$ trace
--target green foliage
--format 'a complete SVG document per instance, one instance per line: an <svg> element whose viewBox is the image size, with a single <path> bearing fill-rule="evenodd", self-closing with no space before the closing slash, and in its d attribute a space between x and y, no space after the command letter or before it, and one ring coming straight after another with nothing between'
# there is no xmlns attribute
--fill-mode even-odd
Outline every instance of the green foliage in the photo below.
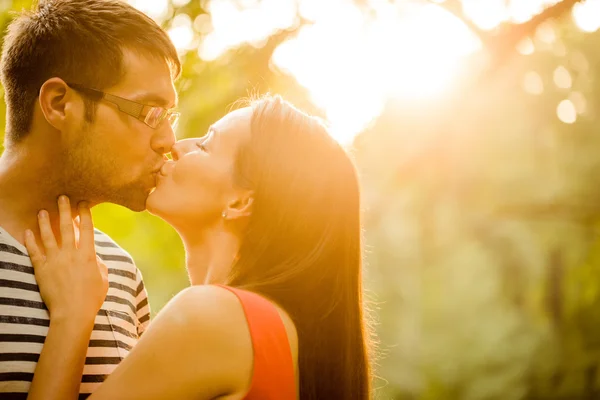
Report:
<svg viewBox="0 0 600 400"><path fill-rule="evenodd" d="M536 55L519 57L503 68L492 81L482 81L461 95L445 100L444 105L423 110L404 104L391 104L386 113L357 141L368 213L366 229L369 246L369 279L379 302L379 332L384 357L379 371L389 383L381 390L382 398L413 399L565 399L596 398L599 394L599 297L600 275L598 225L600 214L598 180L600 138L595 130L598 87L593 78L598 55L593 50L600 39L599 35L581 35L568 21L555 27L560 30L559 44L568 50L555 55L553 46L538 45ZM584 93L589 110L572 125L563 124L556 116L556 106L573 91ZM525 72L532 69L541 74L547 89L541 97L524 93L521 84ZM572 89L553 89L553 70L562 63L574 76ZM590 65L582 69L581 59Z"/></svg>

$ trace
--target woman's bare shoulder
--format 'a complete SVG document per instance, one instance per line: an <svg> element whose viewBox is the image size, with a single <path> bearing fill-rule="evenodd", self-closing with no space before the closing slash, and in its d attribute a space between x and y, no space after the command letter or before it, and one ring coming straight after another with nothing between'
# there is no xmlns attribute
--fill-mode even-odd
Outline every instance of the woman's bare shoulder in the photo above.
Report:
<svg viewBox="0 0 600 400"><path fill-rule="evenodd" d="M236 365L244 365L248 367L241 370L250 370L252 365L252 342L243 307L234 294L221 287L210 285L200 285L186 288L176 295L160 314L166 313L170 321L177 321L170 324L174 330L181 327L186 336L181 339L189 341L200 338L207 339L217 347L213 349L215 354L234 359Z"/></svg>
<svg viewBox="0 0 600 400"><path fill-rule="evenodd" d="M178 318L183 318L182 323L187 326L186 330L188 337L184 340L188 340L202 332L202 336L210 335L212 343L221 343L218 347L225 357L231 357L230 359L236 363L236 374L243 393L248 389L251 382L253 361L253 345L252 340L243 306L235 294L223 287L207 285L189 287L180 292L171 302L173 304L163 310ZM283 308L270 299L263 297L276 309L284 326L287 335L295 371L297 377L298 343L297 330L292 318Z"/></svg>
<svg viewBox="0 0 600 400"><path fill-rule="evenodd" d="M250 385L253 355L252 344L243 309L234 296L230 295L225 289L212 286L194 286L181 291L161 310L128 356L95 394L94 399L143 399L182 398L193 395L197 398L220 398L224 396L241 397Z"/></svg>

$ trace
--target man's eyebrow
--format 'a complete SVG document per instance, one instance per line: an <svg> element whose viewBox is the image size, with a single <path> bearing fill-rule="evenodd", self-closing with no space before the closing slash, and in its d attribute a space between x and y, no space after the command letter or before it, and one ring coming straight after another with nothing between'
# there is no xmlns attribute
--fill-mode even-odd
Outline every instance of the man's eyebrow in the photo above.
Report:
<svg viewBox="0 0 600 400"><path fill-rule="evenodd" d="M153 103L159 106L167 108L170 104L170 101L160 95L153 93L143 93L136 96L129 98L133 101L143 104ZM172 107L176 107L178 103L178 97L176 94L175 101L175 105Z"/></svg>

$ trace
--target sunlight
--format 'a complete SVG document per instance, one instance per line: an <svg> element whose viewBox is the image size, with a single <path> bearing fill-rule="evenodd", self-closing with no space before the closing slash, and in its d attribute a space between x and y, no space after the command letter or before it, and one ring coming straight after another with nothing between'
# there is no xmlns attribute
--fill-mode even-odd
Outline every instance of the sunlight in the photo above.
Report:
<svg viewBox="0 0 600 400"><path fill-rule="evenodd" d="M376 16L369 19L355 6L347 2L334 2L326 8L308 13L315 23L302 29L297 37L280 45L273 57L275 65L294 76L300 84L308 89L315 104L324 110L336 137L341 143L348 143L375 118L379 115L387 98L392 97L410 100L431 98L442 93L456 76L462 57L477 50L480 44L473 34L455 17L439 7L432 5L416 5L402 8L386 3L379 4L375 9Z"/></svg>
<svg viewBox="0 0 600 400"><path fill-rule="evenodd" d="M435 96L446 89L457 75L459 64L463 57L477 50L481 46L478 40L457 18L436 6L417 7L413 12L407 12L394 18L383 19L374 25L373 31L378 33L370 37L370 45L377 50L378 59L385 60L384 74L380 76L382 86L389 86L389 96L415 99ZM396 39L394 52L387 43L391 38Z"/></svg>
<svg viewBox="0 0 600 400"><path fill-rule="evenodd" d="M310 93L312 101L323 110L337 139L343 143L350 143L357 133L365 129L382 111L387 99L396 98L405 101L426 100L441 96L451 88L461 71L461 64L466 56L477 51L482 44L462 21L433 2L429 4L367 0L372 12L366 13L353 2L346 0L214 0L203 3L211 18L197 18L193 23L185 13L175 17L168 32L176 47L182 53L196 47L194 30L204 36L197 50L200 58L209 61L244 43L260 46L277 30L289 28L297 22L296 13L311 23L301 28L295 37L279 45L273 56L273 65L292 76ZM465 15L482 29L493 29L504 21L524 22L558 0L462 0ZM580 29L591 32L600 28L600 0L589 0L573 8L573 18ZM168 0L128 0L135 6L157 20L164 18L170 11ZM524 76L523 87L529 94L543 93L544 85L535 71ZM570 73L563 67L556 70L553 78L557 87L567 89L572 85ZM553 43L556 39L554 28L549 24L540 26L535 38L543 43ZM516 47L521 54L531 54L535 50L533 41L527 38ZM559 114L569 121L574 102L562 103ZM174 0L173 4L186 5L190 0Z"/></svg>
<svg viewBox="0 0 600 400"><path fill-rule="evenodd" d="M594 32L600 29L600 0L588 0L582 3L577 3L573 8L572 13L574 21L581 30L585 32Z"/></svg>
<svg viewBox="0 0 600 400"><path fill-rule="evenodd" d="M502 23L508 21L516 23L522 23L530 19L541 12L547 7L556 4L559 0L521 0L508 2L504 0L462 0L463 8L465 15L469 18L480 28L484 30L490 30L495 28Z"/></svg>
<svg viewBox="0 0 600 400"><path fill-rule="evenodd" d="M129 4L148 15L150 17L159 22L160 22L166 17L169 12L169 0L126 0Z"/></svg>
<svg viewBox="0 0 600 400"><path fill-rule="evenodd" d="M274 65L292 75L310 92L313 102L325 112L333 133L340 142L347 143L381 113L387 98L394 97L408 100L432 98L447 90L457 74L463 56L477 50L481 44L461 21L436 5L405 4L401 7L385 1L368 1L374 12L368 16L348 0L299 0L247 0L242 2L235 0L214 0L204 4L211 17L209 21L193 21L185 14L176 16L167 32L181 54L194 47L194 29L206 31L198 50L199 56L206 60L214 60L230 49L245 43L260 45L277 30L289 28L296 22L296 5L301 16L315 23L301 29L297 36L279 46L273 56ZM168 0L128 0L136 7L158 21L167 16L170 11ZM187 0L177 0L175 5L185 5Z"/></svg>
<svg viewBox="0 0 600 400"><path fill-rule="evenodd" d="M207 11L211 16L212 30L205 38L198 50L199 56L206 61L213 60L230 49L245 43L260 45L275 32L280 29L285 29L291 26L296 20L295 0L278 0L246 1L245 7L240 7L240 0L220 0L208 2Z"/></svg>
<svg viewBox="0 0 600 400"><path fill-rule="evenodd" d="M463 0L462 2L464 14L473 21L480 29L488 30L493 29L501 23L507 20L509 15L504 0Z"/></svg>

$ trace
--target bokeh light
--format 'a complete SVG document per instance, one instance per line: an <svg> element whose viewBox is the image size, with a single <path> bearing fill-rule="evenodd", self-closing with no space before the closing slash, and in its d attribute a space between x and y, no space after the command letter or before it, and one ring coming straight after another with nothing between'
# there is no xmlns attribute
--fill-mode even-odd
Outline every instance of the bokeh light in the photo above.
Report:
<svg viewBox="0 0 600 400"><path fill-rule="evenodd" d="M575 122L577 118L577 112L575 106L571 100L565 99L560 102L557 108L557 115L559 120L567 124L571 124Z"/></svg>
<svg viewBox="0 0 600 400"><path fill-rule="evenodd" d="M182 13L175 16L173 19L171 26L167 31L176 48L181 52L185 51L190 49L194 41L194 33L192 27L192 21L190 17L186 14Z"/></svg>
<svg viewBox="0 0 600 400"><path fill-rule="evenodd" d="M160 22L168 15L169 11L169 2L166 0L128 0L128 3L145 13L152 18Z"/></svg>
<svg viewBox="0 0 600 400"><path fill-rule="evenodd" d="M543 81L541 77L537 72L533 71L528 71L525 75L523 81L523 85L524 89L527 93L535 95L539 95L543 93L544 89Z"/></svg>
<svg viewBox="0 0 600 400"><path fill-rule="evenodd" d="M530 37L526 37L526 38L520 41L517 45L517 50L520 54L525 55L530 55L534 53L535 49L534 43L533 42Z"/></svg>
<svg viewBox="0 0 600 400"><path fill-rule="evenodd" d="M571 88L572 83L572 79L570 73L565 67L561 65L556 68L553 74L553 78L555 85L559 88L563 89L567 89Z"/></svg>
<svg viewBox="0 0 600 400"><path fill-rule="evenodd" d="M584 2L575 4L572 12L573 18L577 26L582 30L586 32L594 32L600 29L600 0L588 0Z"/></svg>

